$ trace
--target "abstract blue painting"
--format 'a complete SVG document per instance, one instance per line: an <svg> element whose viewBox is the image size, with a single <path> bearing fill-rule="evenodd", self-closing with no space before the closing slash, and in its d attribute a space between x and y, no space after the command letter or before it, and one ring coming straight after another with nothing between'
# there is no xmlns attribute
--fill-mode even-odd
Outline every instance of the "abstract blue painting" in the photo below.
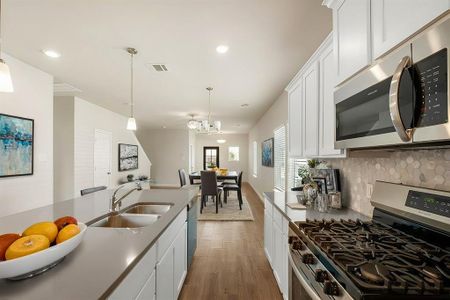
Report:
<svg viewBox="0 0 450 300"><path fill-rule="evenodd" d="M262 142L262 164L263 166L272 167L274 166L273 159L274 161L274 153L273 149L274 141L273 137Z"/></svg>
<svg viewBox="0 0 450 300"><path fill-rule="evenodd" d="M33 174L33 156L34 124L34 120L2 114L0 114L0 177L20 176Z"/></svg>

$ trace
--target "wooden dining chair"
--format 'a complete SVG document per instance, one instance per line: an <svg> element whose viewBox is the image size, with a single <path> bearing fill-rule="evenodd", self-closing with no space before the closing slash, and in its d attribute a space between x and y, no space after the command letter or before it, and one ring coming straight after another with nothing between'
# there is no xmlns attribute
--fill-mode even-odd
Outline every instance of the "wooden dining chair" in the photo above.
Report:
<svg viewBox="0 0 450 300"><path fill-rule="evenodd" d="M181 188L187 184L186 179L186 173L184 169L179 169L178 172L180 182L180 186Z"/></svg>
<svg viewBox="0 0 450 300"><path fill-rule="evenodd" d="M216 209L216 213L218 213L218 206L220 201L221 208L223 205L220 196L223 190L223 187L218 187L217 182L217 176L215 171L201 171L201 206L200 213L202 213L203 208L206 204L207 197L211 196L211 197L215 198Z"/></svg>
<svg viewBox="0 0 450 300"><path fill-rule="evenodd" d="M242 196L242 177L243 173L242 171L238 174L237 183L235 184L226 184L223 186L224 194L224 202L227 203L227 198L229 194L230 191L236 191L239 203L240 210L242 210L242 203L243 205Z"/></svg>

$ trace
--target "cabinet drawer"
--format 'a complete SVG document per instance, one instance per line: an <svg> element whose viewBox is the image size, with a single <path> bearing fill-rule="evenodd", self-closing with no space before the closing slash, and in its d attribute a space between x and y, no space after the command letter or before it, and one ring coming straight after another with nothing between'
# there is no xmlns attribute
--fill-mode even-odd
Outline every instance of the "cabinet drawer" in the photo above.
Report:
<svg viewBox="0 0 450 300"><path fill-rule="evenodd" d="M172 243L176 237L179 231L180 230L187 219L187 209L183 209L180 213L175 219L168 227L160 237L158 240L157 255L157 261L160 261L163 256Z"/></svg>
<svg viewBox="0 0 450 300"><path fill-rule="evenodd" d="M154 244L150 249L134 267L130 272L111 295L108 299L135 299L138 295L143 287L146 283L151 275L154 271L156 263L156 248Z"/></svg>
<svg viewBox="0 0 450 300"><path fill-rule="evenodd" d="M282 227L282 221L284 218L280 212L276 209L274 209L273 212L273 220L276 225L280 228Z"/></svg>

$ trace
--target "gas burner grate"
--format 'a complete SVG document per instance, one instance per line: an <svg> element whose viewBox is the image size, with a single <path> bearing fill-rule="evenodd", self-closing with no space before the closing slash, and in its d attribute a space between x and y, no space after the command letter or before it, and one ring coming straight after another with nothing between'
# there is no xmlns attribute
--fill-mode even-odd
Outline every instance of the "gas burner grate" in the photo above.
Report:
<svg viewBox="0 0 450 300"><path fill-rule="evenodd" d="M306 220L306 222L297 222L296 224L309 239L350 278L355 285L364 292L382 294L431 295L450 295L450 253L438 247L388 226L380 223L345 220L332 220L328 221Z"/></svg>

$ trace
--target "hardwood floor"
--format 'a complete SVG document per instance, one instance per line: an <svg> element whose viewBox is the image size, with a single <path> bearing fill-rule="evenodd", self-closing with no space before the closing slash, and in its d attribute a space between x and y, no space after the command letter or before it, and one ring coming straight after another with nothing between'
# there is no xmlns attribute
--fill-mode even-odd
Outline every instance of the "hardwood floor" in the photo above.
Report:
<svg viewBox="0 0 450 300"><path fill-rule="evenodd" d="M243 193L250 205L255 221L198 221L198 246L192 263L179 298L187 300L200 299L283 299L269 264L265 256L263 248L264 208L262 203L252 188L246 182L243 186Z"/></svg>

